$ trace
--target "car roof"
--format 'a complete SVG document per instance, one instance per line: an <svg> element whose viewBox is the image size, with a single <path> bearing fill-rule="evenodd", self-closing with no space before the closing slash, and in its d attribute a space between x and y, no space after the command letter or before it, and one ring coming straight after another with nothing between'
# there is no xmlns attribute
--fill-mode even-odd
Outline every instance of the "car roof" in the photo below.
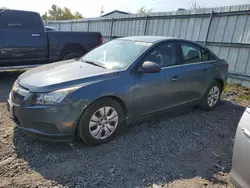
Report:
<svg viewBox="0 0 250 188"><path fill-rule="evenodd" d="M10 11L19 12L23 12L34 13L38 14L38 12L31 11L21 10L12 9L4 8L0 8L0 13L4 12L5 11Z"/></svg>
<svg viewBox="0 0 250 188"><path fill-rule="evenodd" d="M202 43L189 40L175 37L156 36L132 36L128 37L118 38L120 40L128 40L141 42L156 43L163 41L167 41L176 40L182 42L186 42L200 47L204 49L205 49L211 53L216 57L218 58L212 51L202 44Z"/></svg>
<svg viewBox="0 0 250 188"><path fill-rule="evenodd" d="M119 39L126 40L139 41L144 42L148 42L153 43L165 40L178 39L178 38L173 37L157 36L133 36L129 37L124 37Z"/></svg>

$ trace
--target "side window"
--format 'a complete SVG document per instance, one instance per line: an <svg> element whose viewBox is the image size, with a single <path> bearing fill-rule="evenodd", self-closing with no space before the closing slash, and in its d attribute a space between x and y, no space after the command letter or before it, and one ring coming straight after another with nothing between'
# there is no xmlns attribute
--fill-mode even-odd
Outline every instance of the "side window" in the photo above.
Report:
<svg viewBox="0 0 250 188"><path fill-rule="evenodd" d="M43 26L40 17L36 13L30 12L21 11L9 10L3 10L3 12L1 12L0 19L0 29L43 29Z"/></svg>
<svg viewBox="0 0 250 188"><path fill-rule="evenodd" d="M162 67L167 67L172 66L177 64L176 55L176 51L175 44L173 43L162 43L164 44L160 44L151 50L146 56L143 60L144 62L146 61L150 61L154 62L158 64Z"/></svg>
<svg viewBox="0 0 250 188"><path fill-rule="evenodd" d="M182 52L183 54L184 64L199 62L203 61L202 60L202 55L200 49L201 48L190 44L181 44Z"/></svg>

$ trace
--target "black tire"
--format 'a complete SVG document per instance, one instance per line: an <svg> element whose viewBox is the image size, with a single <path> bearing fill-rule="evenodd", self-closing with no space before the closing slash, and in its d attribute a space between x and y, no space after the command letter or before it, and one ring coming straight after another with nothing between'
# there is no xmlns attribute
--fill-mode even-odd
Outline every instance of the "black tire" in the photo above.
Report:
<svg viewBox="0 0 250 188"><path fill-rule="evenodd" d="M111 98L103 98L101 99L96 101L87 108L82 115L79 122L78 126L77 133L81 140L85 142L86 144L91 145L98 145L103 144L109 141L115 137L121 130L123 126L124 120L124 114L123 109L122 109L120 104L115 100ZM99 109L106 106L109 106L116 110L117 113L119 118L118 119L118 123L116 128L112 134L108 137L103 139L97 139L92 136L89 129L89 123L91 118L95 113Z"/></svg>
<svg viewBox="0 0 250 188"><path fill-rule="evenodd" d="M79 53L72 53L65 55L62 59L62 60L66 60L73 59L81 57L81 54Z"/></svg>
<svg viewBox="0 0 250 188"><path fill-rule="evenodd" d="M222 91L222 87L221 84L215 81L215 82L212 83L206 92L202 99L202 101L200 105L201 108L205 110L210 110L214 109L217 105L219 103ZM216 85L219 89L219 97L216 103L212 106L211 107L208 103L208 99L209 93L213 87L215 87Z"/></svg>

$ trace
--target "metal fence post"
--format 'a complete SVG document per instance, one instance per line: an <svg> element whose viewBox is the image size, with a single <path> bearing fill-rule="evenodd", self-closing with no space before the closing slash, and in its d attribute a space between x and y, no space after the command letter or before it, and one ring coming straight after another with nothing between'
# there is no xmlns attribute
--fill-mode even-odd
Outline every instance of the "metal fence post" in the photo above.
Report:
<svg viewBox="0 0 250 188"><path fill-rule="evenodd" d="M204 45L205 47L208 39L209 34L212 21L214 15L214 11L212 11L210 15L210 17L207 31L204 43Z"/></svg>
<svg viewBox="0 0 250 188"><path fill-rule="evenodd" d="M59 31L61 31L61 22L59 22Z"/></svg>
<svg viewBox="0 0 250 188"><path fill-rule="evenodd" d="M145 21L144 34L145 35L146 35L147 29L148 20L149 16L147 14Z"/></svg>
<svg viewBox="0 0 250 188"><path fill-rule="evenodd" d="M90 24L90 20L88 20L87 31L88 32L89 32Z"/></svg>
<svg viewBox="0 0 250 188"><path fill-rule="evenodd" d="M72 32L73 24L73 20L71 23L71 30Z"/></svg>
<svg viewBox="0 0 250 188"><path fill-rule="evenodd" d="M110 36L110 41L112 39L113 29L114 18L113 17L111 23Z"/></svg>

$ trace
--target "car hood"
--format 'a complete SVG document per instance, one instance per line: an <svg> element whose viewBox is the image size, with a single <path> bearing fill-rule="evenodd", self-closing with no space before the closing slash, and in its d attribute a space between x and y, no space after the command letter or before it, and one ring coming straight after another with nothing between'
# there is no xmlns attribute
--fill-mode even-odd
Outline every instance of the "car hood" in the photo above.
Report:
<svg viewBox="0 0 250 188"><path fill-rule="evenodd" d="M17 81L22 87L27 88L31 92L47 92L60 89L88 83L98 81L112 77L116 76L118 73L118 71L107 69L93 65L85 63L80 60L66 60L68 61L63 61L46 65L41 66L29 70L20 75Z"/></svg>

